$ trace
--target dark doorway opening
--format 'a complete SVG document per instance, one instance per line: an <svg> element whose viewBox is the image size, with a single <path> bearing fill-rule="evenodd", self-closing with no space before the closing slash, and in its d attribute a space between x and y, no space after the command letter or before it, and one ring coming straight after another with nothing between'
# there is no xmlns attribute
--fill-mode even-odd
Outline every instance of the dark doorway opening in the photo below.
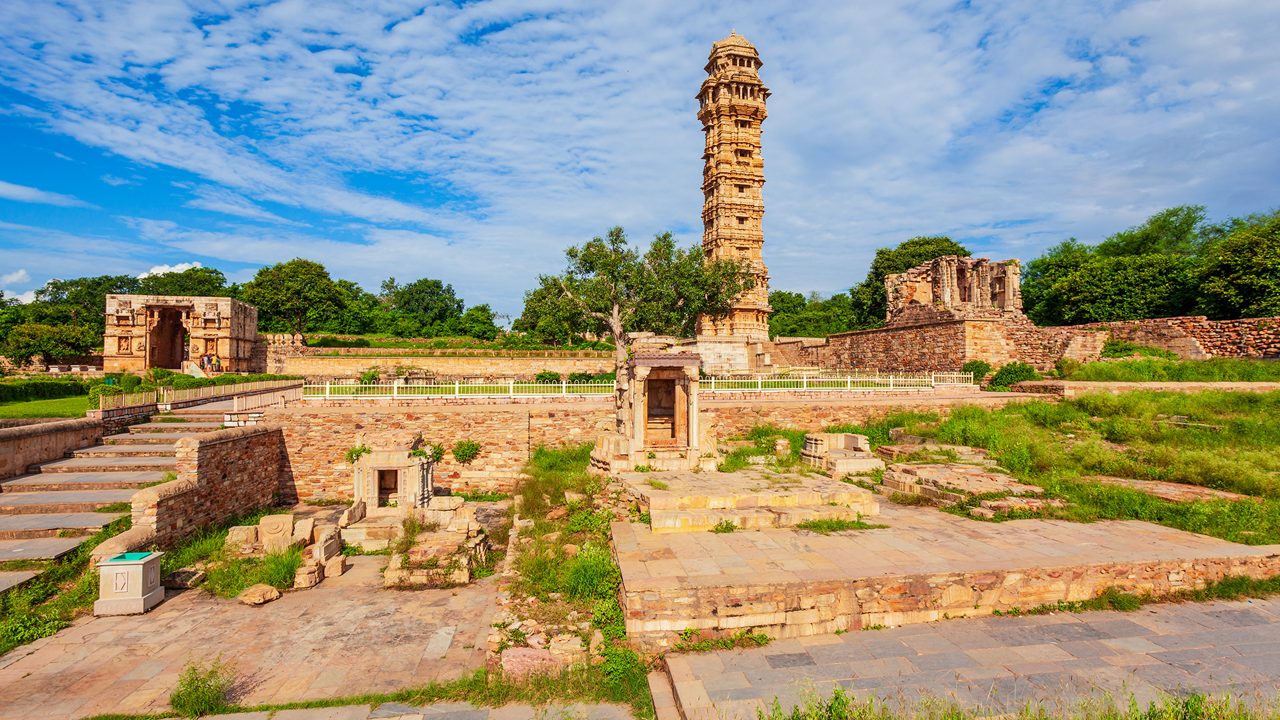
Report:
<svg viewBox="0 0 1280 720"><path fill-rule="evenodd" d="M182 322L182 311L178 308L157 308L155 321L149 333L148 342L149 353L148 367L154 367L178 370L181 369L185 346L185 328Z"/></svg>
<svg viewBox="0 0 1280 720"><path fill-rule="evenodd" d="M399 471L392 469L378 469L378 507L387 507L391 501L397 500L399 487Z"/></svg>
<svg viewBox="0 0 1280 720"><path fill-rule="evenodd" d="M676 445L675 407L676 403L676 381L672 379L648 379L647 384L647 415L645 445L653 446Z"/></svg>

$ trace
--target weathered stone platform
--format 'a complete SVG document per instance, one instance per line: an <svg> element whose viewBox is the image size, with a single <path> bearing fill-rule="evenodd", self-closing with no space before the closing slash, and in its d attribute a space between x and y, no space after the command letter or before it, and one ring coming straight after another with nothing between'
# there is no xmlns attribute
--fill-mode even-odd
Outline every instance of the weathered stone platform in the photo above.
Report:
<svg viewBox="0 0 1280 720"><path fill-rule="evenodd" d="M879 513L879 505L874 494L862 488L816 475L780 474L760 469L730 473L708 472L629 473L618 476L628 493L650 517L650 528L653 533L704 532L727 520L741 529L787 528L811 520L831 519L854 520Z"/></svg>
<svg viewBox="0 0 1280 720"><path fill-rule="evenodd" d="M1106 587L1158 594L1195 587L1226 575L1271 576L1280 574L1280 546L1246 546L1137 521L1079 523L1045 520L1022 520L999 523L976 522L935 510L886 505L877 521L891 527L826 536L783 529L728 533L655 534L638 523L614 523L613 534L623 579L623 601L629 636L650 648L668 647L686 627L727 635L751 627L775 637L798 637L881 625L895 626L1094 597Z"/></svg>

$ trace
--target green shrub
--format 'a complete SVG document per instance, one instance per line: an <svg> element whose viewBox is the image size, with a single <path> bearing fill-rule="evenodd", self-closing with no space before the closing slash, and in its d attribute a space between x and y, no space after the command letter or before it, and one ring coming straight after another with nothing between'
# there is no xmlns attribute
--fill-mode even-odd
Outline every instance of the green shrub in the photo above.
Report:
<svg viewBox="0 0 1280 720"><path fill-rule="evenodd" d="M90 386L77 380L67 379L19 379L0 382L0 403L15 402L25 402L35 400L65 398L85 395L90 390Z"/></svg>
<svg viewBox="0 0 1280 720"><path fill-rule="evenodd" d="M1062 357L1055 362L1055 370L1060 378L1066 379L1070 378L1073 374L1079 370L1082 365L1080 361L1070 358Z"/></svg>
<svg viewBox="0 0 1280 720"><path fill-rule="evenodd" d="M960 371L963 373L972 373L974 383L981 383L991 372L993 368L990 364L982 360L971 360L963 364Z"/></svg>
<svg viewBox="0 0 1280 720"><path fill-rule="evenodd" d="M1003 366L991 377L988 389L993 390L1006 391L1017 382L1039 379L1039 375L1033 367L1026 363L1014 361Z"/></svg>
<svg viewBox="0 0 1280 720"><path fill-rule="evenodd" d="M122 394L122 390L117 385L95 385L88 391L89 403L90 408L100 408L100 397L105 395L109 396Z"/></svg>
<svg viewBox="0 0 1280 720"><path fill-rule="evenodd" d="M602 547L590 542L582 548L577 556L570 559L566 565L564 584L564 589L567 596L573 600L590 599L602 600L614 597L621 580L619 571L606 547Z"/></svg>
<svg viewBox="0 0 1280 720"><path fill-rule="evenodd" d="M1072 380L1110 382L1280 382L1280 362L1231 358L1218 358L1182 361L1150 357L1142 358L1091 363L1086 364L1070 375Z"/></svg>
<svg viewBox="0 0 1280 720"><path fill-rule="evenodd" d="M185 717L198 717L221 713L230 708L230 696L235 680L233 671L216 659L206 669L194 663L189 663L184 667L177 684L170 696L169 702L174 711Z"/></svg>
<svg viewBox="0 0 1280 720"><path fill-rule="evenodd" d="M369 385L378 384L380 377L380 372L377 367L373 367L366 370L359 375L359 382L363 385Z"/></svg>
<svg viewBox="0 0 1280 720"><path fill-rule="evenodd" d="M568 375L567 379L569 383L586 383L593 382L595 378L594 374L583 372L573 372Z"/></svg>
<svg viewBox="0 0 1280 720"><path fill-rule="evenodd" d="M362 456L371 452L370 448L362 444L362 445L353 446L346 451L344 458L348 464L355 464Z"/></svg>
<svg viewBox="0 0 1280 720"><path fill-rule="evenodd" d="M470 440L461 440L454 444L452 448L452 453L456 461L461 464L468 464L474 460L479 454L481 447L480 443Z"/></svg>
<svg viewBox="0 0 1280 720"><path fill-rule="evenodd" d="M553 371L544 371L536 374L534 379L536 383L545 384L557 384L561 382L561 374Z"/></svg>
<svg viewBox="0 0 1280 720"><path fill-rule="evenodd" d="M361 337L349 339L340 338L331 336L319 336L321 337L306 340L306 345L311 347L330 348L371 347L369 339Z"/></svg>
<svg viewBox="0 0 1280 720"><path fill-rule="evenodd" d="M725 519L719 522L711 529L711 532L719 534L733 533L739 528L733 521Z"/></svg>
<svg viewBox="0 0 1280 720"><path fill-rule="evenodd" d="M420 457L429 459L434 464L438 464L443 460L446 450L444 446L440 444L428 444L423 447L412 450L409 454L413 457Z"/></svg>
<svg viewBox="0 0 1280 720"><path fill-rule="evenodd" d="M138 392L138 387L142 384L142 378L131 374L125 374L120 377L119 386L123 392L128 393Z"/></svg>
<svg viewBox="0 0 1280 720"><path fill-rule="evenodd" d="M1176 353L1163 349L1121 340L1109 339L1104 342L1101 358L1126 358L1134 356L1152 357L1170 360L1176 360L1180 358Z"/></svg>

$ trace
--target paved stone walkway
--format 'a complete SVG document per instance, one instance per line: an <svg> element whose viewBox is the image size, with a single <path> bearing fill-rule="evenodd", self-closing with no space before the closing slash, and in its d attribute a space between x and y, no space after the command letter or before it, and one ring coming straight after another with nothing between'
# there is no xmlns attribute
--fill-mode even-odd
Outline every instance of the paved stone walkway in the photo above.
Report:
<svg viewBox="0 0 1280 720"><path fill-rule="evenodd" d="M54 720L104 713L146 713L164 709L179 674L188 661L207 662L219 657L233 665L243 681L244 704L268 704L390 691L456 677L481 667L493 608L493 578L456 590L390 591L382 589L379 571L386 557L354 557L352 570L311 590L286 593L284 597L259 609L212 597L198 590L171 597L148 615L82 619L62 632L0 656L0 719L35 718Z"/></svg>
<svg viewBox="0 0 1280 720"><path fill-rule="evenodd" d="M1071 710L1087 699L1109 695L1125 704L1130 696L1143 704L1164 694L1194 692L1231 693L1233 697L1269 702L1280 695L1280 599L1150 606L1133 613L1108 612L955 620L923 625L785 640L760 648L695 655L671 655L667 660L676 695L687 719L753 720L757 708L778 698L784 708L798 704L808 695L827 696L839 685L859 697L875 697L893 706L910 707L925 698L952 700L964 706L996 712L1016 711L1029 703L1042 703L1049 709Z"/></svg>
<svg viewBox="0 0 1280 720"><path fill-rule="evenodd" d="M631 720L630 708L613 705L553 705L544 707L516 704L495 708L478 708L466 703L443 703L419 707L390 702L377 707L367 705L317 709L282 710L273 712L206 716L205 720L451 720Z"/></svg>

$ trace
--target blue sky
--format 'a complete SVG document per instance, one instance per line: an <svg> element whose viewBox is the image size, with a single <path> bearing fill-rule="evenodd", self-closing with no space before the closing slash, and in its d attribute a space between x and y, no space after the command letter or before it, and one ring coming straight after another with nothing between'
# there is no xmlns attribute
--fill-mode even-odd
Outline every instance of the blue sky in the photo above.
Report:
<svg viewBox="0 0 1280 720"><path fill-rule="evenodd" d="M376 290L381 279L435 277L452 283L465 299L514 314L537 275L562 268L562 250L620 223L636 241L669 229L687 243L698 242L702 137L694 98L710 44L734 29L758 45L772 96L765 128L765 255L775 289L837 293L860 281L874 250L920 234L949 234L983 256L1029 258L1068 236L1094 242L1171 204L1205 204L1214 219L1280 207L1280 5L1252 0L1167 0L1160 2L696 2L669 0L624 3L497 0L490 2L72 2L13 0L0 4L0 287L8 296L28 294L52 277L145 272L199 262L243 282L261 265L301 256L323 261L333 274Z"/></svg>

